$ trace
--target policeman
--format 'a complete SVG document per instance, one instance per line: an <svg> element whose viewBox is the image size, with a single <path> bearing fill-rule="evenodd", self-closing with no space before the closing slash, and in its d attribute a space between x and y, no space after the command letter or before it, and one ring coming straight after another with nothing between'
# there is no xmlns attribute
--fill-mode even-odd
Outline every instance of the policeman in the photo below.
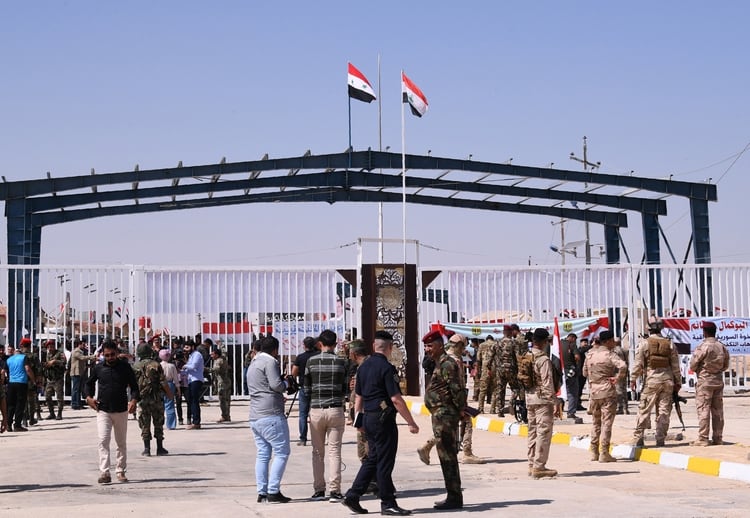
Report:
<svg viewBox="0 0 750 518"><path fill-rule="evenodd" d="M673 393L678 393L681 385L681 373L677 351L671 340L662 336L661 331L664 324L659 320L649 323L649 337L639 345L631 380L631 389L635 391L637 378L644 374L643 388L641 394L636 425L633 438L633 446L644 446L643 434L645 429L650 421L650 411L656 407L657 418L656 423L656 447L664 446L666 436L669 424L673 401Z"/></svg>
<svg viewBox="0 0 750 518"><path fill-rule="evenodd" d="M403 400L399 385L399 377L395 368L388 359L393 349L393 339L390 333L383 331L375 332L372 356L358 368L355 386L355 411L357 415L355 426L359 430L364 427L368 443L368 456L361 466L351 488L347 492L342 503L356 514L365 514L369 511L361 506L359 501L361 496L366 493L370 481L375 477L377 481L381 503L381 515L402 516L410 515L412 511L401 508L397 505L392 477L398 445L398 431L395 419L398 412L408 424L410 433L415 434L419 433L419 428Z"/></svg>

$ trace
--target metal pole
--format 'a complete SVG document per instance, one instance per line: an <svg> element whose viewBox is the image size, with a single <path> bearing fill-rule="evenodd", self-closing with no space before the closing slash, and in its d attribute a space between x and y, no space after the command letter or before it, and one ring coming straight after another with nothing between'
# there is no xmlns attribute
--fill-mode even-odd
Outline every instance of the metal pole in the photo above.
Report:
<svg viewBox="0 0 750 518"><path fill-rule="evenodd" d="M378 54L378 121L379 143L379 151L382 151L382 99L381 76L381 61L380 54ZM378 236L380 240L379 247L379 263L384 264L384 248L383 241L384 234L383 211L383 203L382 201L378 203ZM380 169L380 174L382 174L382 169Z"/></svg>

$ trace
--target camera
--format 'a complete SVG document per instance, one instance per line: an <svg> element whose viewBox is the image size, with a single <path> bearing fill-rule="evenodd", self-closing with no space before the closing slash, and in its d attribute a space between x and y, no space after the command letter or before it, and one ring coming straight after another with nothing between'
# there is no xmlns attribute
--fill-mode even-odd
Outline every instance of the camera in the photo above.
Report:
<svg viewBox="0 0 750 518"><path fill-rule="evenodd" d="M291 375L287 375L285 378L287 385L286 393L289 395L295 394L299 389L299 385L296 378Z"/></svg>

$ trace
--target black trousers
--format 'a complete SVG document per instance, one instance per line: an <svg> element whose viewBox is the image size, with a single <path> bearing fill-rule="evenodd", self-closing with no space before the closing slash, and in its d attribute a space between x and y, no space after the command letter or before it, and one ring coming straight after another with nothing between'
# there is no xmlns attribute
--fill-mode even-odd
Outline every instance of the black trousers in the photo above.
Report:
<svg viewBox="0 0 750 518"><path fill-rule="evenodd" d="M13 423L15 427L20 427L24 416L27 402L28 385L25 381L24 383L9 383L7 393L7 402L8 416L7 420L9 424Z"/></svg>
<svg viewBox="0 0 750 518"><path fill-rule="evenodd" d="M396 424L395 417L389 418L381 424L378 413L372 414L367 413L364 417L364 427L367 438L369 451L366 460L362 463L351 488L347 493L347 496L359 498L364 494L373 478L377 481L382 509L395 505L395 487L392 480L392 473L394 468L398 444L398 430Z"/></svg>

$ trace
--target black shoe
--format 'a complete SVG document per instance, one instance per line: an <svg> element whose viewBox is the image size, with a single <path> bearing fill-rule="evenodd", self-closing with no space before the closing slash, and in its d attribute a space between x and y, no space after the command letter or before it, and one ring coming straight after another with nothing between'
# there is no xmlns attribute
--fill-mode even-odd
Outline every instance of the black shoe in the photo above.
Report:
<svg viewBox="0 0 750 518"><path fill-rule="evenodd" d="M578 411L584 411L587 409L581 405L580 405L575 409Z"/></svg>
<svg viewBox="0 0 750 518"><path fill-rule="evenodd" d="M376 482L372 481L371 481L367 489L367 493L370 493L377 497L379 492L379 488Z"/></svg>
<svg viewBox="0 0 750 518"><path fill-rule="evenodd" d="M150 457L151 455L151 453L150 448L143 448L145 449L141 452L141 456Z"/></svg>
<svg viewBox="0 0 750 518"><path fill-rule="evenodd" d="M28 430L28 429L22 426L15 426L14 431L17 432L27 432Z"/></svg>
<svg viewBox="0 0 750 518"><path fill-rule="evenodd" d="M62 417L61 414L58 414L55 419L59 421L64 419Z"/></svg>
<svg viewBox="0 0 750 518"><path fill-rule="evenodd" d="M55 420L56 418L54 414L50 414L44 419L47 420Z"/></svg>
<svg viewBox="0 0 750 518"><path fill-rule="evenodd" d="M338 503L344 500L344 496L339 492L331 492L329 496L329 502L332 503Z"/></svg>
<svg viewBox="0 0 750 518"><path fill-rule="evenodd" d="M169 454L169 451L162 447L157 447L156 454L158 456L164 456Z"/></svg>
<svg viewBox="0 0 750 518"><path fill-rule="evenodd" d="M343 499L342 504L351 510L354 514L368 514L368 510L362 507L359 502L359 498L349 497L348 496Z"/></svg>
<svg viewBox="0 0 750 518"><path fill-rule="evenodd" d="M412 511L401 508L396 504L386 507L381 507L381 515L392 516L404 516L411 515Z"/></svg>
<svg viewBox="0 0 750 518"><path fill-rule="evenodd" d="M437 510L445 510L460 509L464 506L462 500L459 500L447 498L447 499L435 503L433 508Z"/></svg>
<svg viewBox="0 0 750 518"><path fill-rule="evenodd" d="M320 501L325 500L325 491L315 491L313 495L311 496L311 500L316 501Z"/></svg>
<svg viewBox="0 0 750 518"><path fill-rule="evenodd" d="M267 501L267 495L262 494L258 494L257 501L257 503L263 503Z"/></svg>
<svg viewBox="0 0 750 518"><path fill-rule="evenodd" d="M270 503L287 503L291 501L291 498L284 496L280 491L277 493L269 493L267 496L267 501Z"/></svg>

